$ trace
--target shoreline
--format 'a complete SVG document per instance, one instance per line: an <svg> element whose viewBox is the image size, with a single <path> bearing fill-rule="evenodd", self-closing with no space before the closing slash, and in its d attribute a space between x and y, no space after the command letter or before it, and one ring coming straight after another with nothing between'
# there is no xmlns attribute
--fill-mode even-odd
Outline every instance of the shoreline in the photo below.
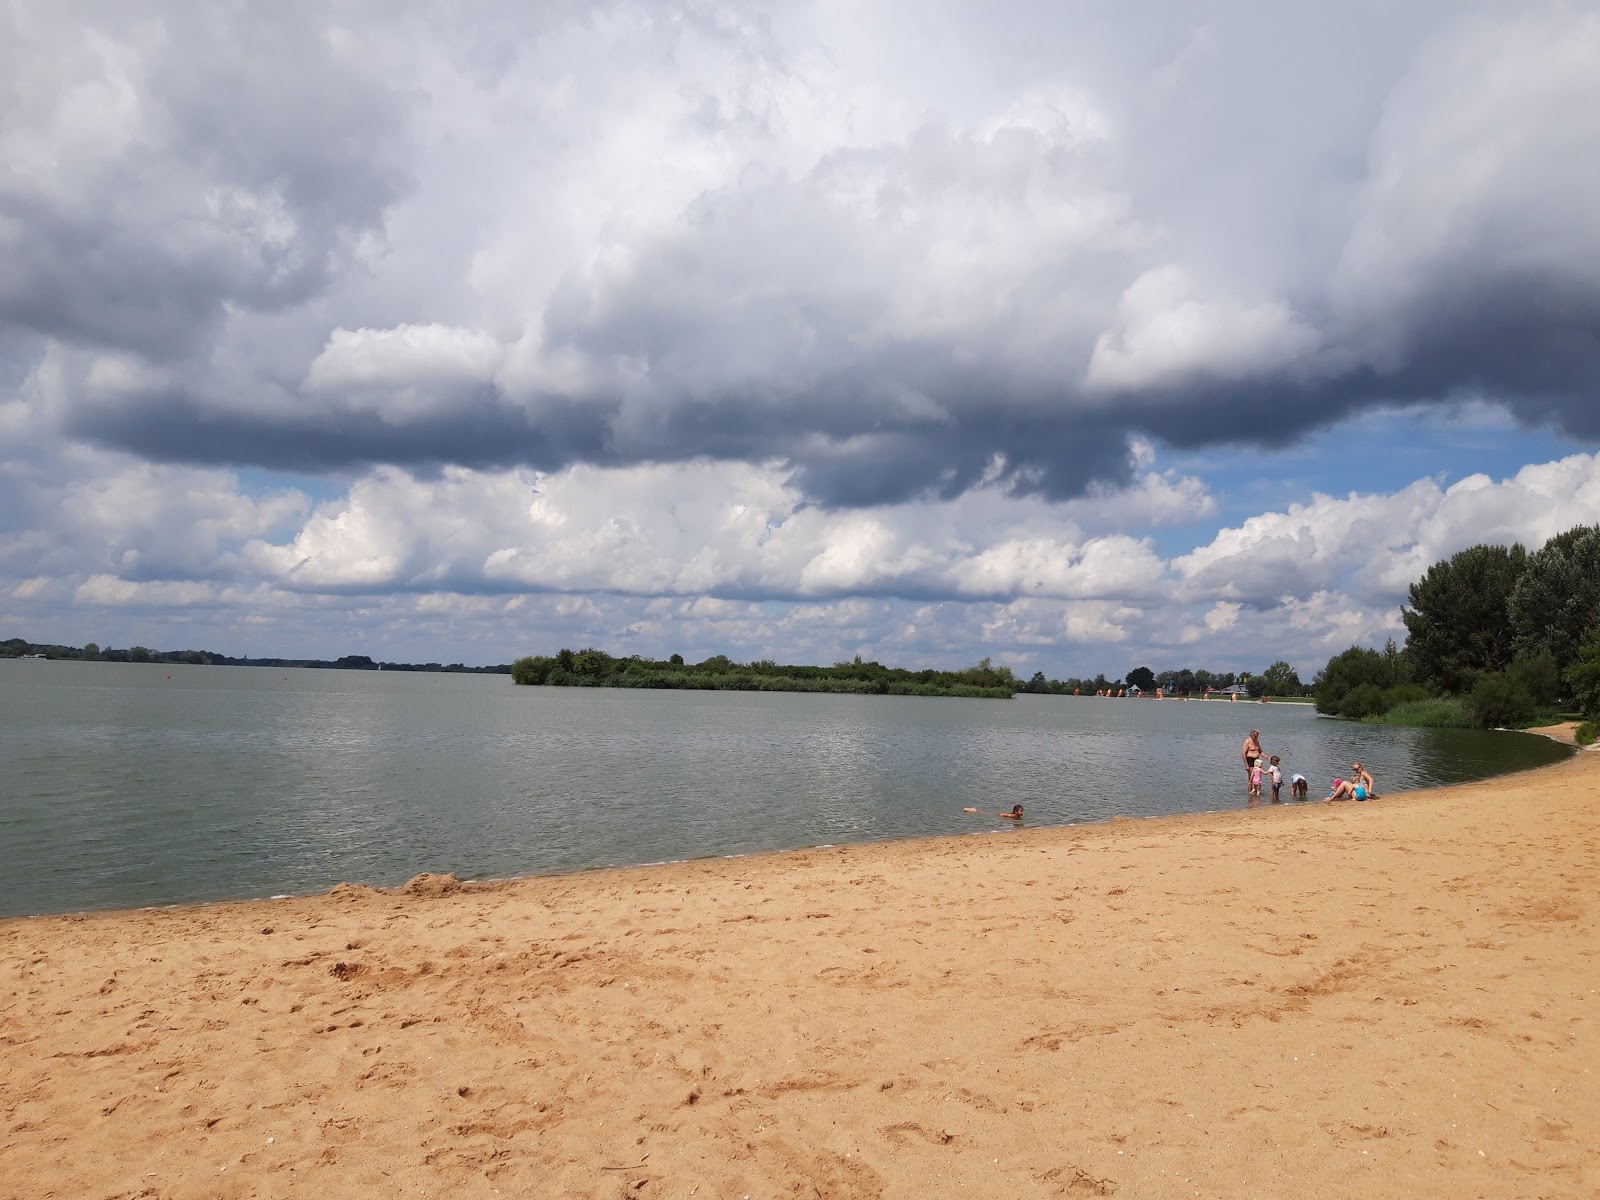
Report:
<svg viewBox="0 0 1600 1200"><path fill-rule="evenodd" d="M461 885L426 874L393 891L348 884L307 897L6 919L0 925L0 1155L8 1165L0 1196L204 1197L498 1195L1148 1196L1281 1194L1286 1171L1302 1195L1590 1195L1600 1184L1600 756L1581 751L1550 767L1359 803L1306 804L813 849Z"/></svg>
<svg viewBox="0 0 1600 1200"><path fill-rule="evenodd" d="M1320 805L1322 798L1314 795L1303 801L1264 802L1254 807L1219 808L1188 813L1160 813L1143 816L1122 814L1069 824L1034 827L1002 824L958 833L916 834L860 842L834 843L638 863L590 866L542 874L485 877L457 881L464 890L476 890L546 880L581 878L599 873L683 867L694 864L727 861L760 861L836 848L936 844L987 835L1014 836L1105 828L1128 822L1151 823L1180 822L1308 808ZM145 905L0 915L0 932L8 922L71 918L209 908L232 905L267 905L325 897L344 887L359 887L386 894L402 893L411 881L386 886L345 880L318 891L173 902ZM1575 754L1566 759L1472 781L1380 794L1373 802L1348 802L1387 804L1399 799L1486 785L1561 768L1588 750L1600 751L1600 742L1588 747L1578 746L1572 733L1580 722L1570 721L1550 726L1508 731L1540 735L1575 749ZM422 871L414 879L439 876L438 872Z"/></svg>

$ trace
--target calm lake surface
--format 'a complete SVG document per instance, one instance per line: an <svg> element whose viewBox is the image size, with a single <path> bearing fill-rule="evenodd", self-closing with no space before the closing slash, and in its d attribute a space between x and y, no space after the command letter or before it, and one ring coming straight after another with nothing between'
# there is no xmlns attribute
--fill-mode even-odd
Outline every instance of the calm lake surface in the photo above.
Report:
<svg viewBox="0 0 1600 1200"><path fill-rule="evenodd" d="M1538 735L1368 727L1317 719L1309 706L1020 696L1010 701L823 695L520 688L497 676L0 660L0 916L313 892L346 880L392 886L423 870L486 878L924 835L1010 831L994 810L1022 802L1029 827L1242 807L1246 796L1238 748L1252 726L1287 770L1307 774L1315 798L1359 756L1389 792L1516 771L1564 758L1566 749Z"/></svg>

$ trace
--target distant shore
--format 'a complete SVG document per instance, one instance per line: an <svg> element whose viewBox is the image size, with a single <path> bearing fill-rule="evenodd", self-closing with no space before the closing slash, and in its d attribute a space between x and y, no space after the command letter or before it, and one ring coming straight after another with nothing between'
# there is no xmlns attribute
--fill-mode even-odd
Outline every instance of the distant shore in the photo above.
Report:
<svg viewBox="0 0 1600 1200"><path fill-rule="evenodd" d="M346 884L315 898L0 921L0 1153L7 1165L1 1195L237 1196L586 1195L1070 1196L1281 1193L1387 1196L1590 1194L1600 1183L1600 1023L1593 1009L1600 986L1600 754L1584 751L1551 768L1362 804L1319 804L816 850L466 886L436 875L388 892Z"/></svg>

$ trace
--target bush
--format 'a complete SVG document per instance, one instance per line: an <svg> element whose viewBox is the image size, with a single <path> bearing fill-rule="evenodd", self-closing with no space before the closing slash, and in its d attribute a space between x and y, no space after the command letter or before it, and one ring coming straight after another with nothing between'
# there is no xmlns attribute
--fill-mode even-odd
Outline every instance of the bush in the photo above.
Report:
<svg viewBox="0 0 1600 1200"><path fill-rule="evenodd" d="M1338 715L1352 719L1361 719L1382 714L1387 708L1382 690L1373 683L1362 683L1349 690L1343 697L1338 709Z"/></svg>
<svg viewBox="0 0 1600 1200"><path fill-rule="evenodd" d="M1504 672L1482 675L1474 685L1467 699L1467 706L1476 725L1483 728L1509 727L1527 723L1533 713L1534 706L1530 696L1511 678Z"/></svg>
<svg viewBox="0 0 1600 1200"><path fill-rule="evenodd" d="M1426 688L1412 683L1405 683L1386 689L1383 693L1384 711L1392 710L1402 705L1415 704L1428 701L1430 696Z"/></svg>
<svg viewBox="0 0 1600 1200"><path fill-rule="evenodd" d="M1587 746L1593 744L1600 735L1600 722L1590 721L1578 726L1574 733L1575 739L1580 745Z"/></svg>

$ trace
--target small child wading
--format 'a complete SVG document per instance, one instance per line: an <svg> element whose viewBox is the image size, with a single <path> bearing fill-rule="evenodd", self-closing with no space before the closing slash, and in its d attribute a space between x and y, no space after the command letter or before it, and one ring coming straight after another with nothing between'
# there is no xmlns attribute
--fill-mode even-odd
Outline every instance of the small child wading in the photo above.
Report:
<svg viewBox="0 0 1600 1200"><path fill-rule="evenodd" d="M1270 778L1271 798L1274 803L1280 803L1280 791L1283 780L1279 756L1273 755L1270 759L1268 774Z"/></svg>
<svg viewBox="0 0 1600 1200"><path fill-rule="evenodd" d="M1251 767L1248 795L1253 798L1261 798L1263 780L1262 759L1257 757Z"/></svg>

